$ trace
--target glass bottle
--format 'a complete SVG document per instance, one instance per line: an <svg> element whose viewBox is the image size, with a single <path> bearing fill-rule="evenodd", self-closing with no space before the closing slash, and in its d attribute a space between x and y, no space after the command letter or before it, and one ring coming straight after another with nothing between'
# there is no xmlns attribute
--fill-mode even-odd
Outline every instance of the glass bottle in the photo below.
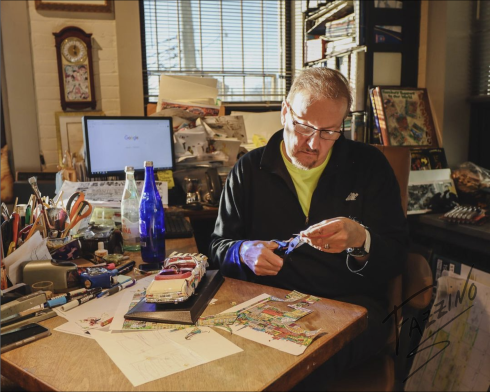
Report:
<svg viewBox="0 0 490 392"><path fill-rule="evenodd" d="M145 178L140 202L139 213L139 227L141 251L142 260L146 262L162 262L165 258L165 232L164 211L162 201L155 184L153 165L153 161L144 161L145 173Z"/></svg>
<svg viewBox="0 0 490 392"><path fill-rule="evenodd" d="M126 180L121 203L121 219L123 242L123 249L126 251L140 251L139 219L139 207L140 199L134 176L134 168L131 166L125 166Z"/></svg>

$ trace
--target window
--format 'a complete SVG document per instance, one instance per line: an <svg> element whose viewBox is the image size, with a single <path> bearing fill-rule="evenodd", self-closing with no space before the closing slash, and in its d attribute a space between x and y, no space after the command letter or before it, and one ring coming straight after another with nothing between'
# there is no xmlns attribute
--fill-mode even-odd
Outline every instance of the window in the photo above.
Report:
<svg viewBox="0 0 490 392"><path fill-rule="evenodd" d="M218 79L219 98L226 102L258 102L281 101L290 85L290 39L288 15L290 9L289 0L165 0L143 0L141 4L144 75L146 98L149 102L157 102L158 96L160 74L212 77Z"/></svg>

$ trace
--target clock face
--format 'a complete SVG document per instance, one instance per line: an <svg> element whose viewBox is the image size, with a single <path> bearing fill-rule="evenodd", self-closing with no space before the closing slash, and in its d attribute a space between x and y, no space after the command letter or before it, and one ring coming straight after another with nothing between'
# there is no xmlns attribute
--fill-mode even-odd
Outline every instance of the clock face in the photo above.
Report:
<svg viewBox="0 0 490 392"><path fill-rule="evenodd" d="M76 63L84 61L87 57L87 48L84 42L78 38L74 37L71 37L64 40L61 45L61 51L63 56L68 62L72 63Z"/></svg>

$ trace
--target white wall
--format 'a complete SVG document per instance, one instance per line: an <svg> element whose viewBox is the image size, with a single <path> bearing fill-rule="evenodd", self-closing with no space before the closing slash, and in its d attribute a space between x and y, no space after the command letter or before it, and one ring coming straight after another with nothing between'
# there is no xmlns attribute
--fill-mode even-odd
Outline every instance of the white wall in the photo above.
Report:
<svg viewBox="0 0 490 392"><path fill-rule="evenodd" d="M95 88L95 94L97 101L97 110L101 110L107 115L119 115L120 111L119 88L116 33L115 20L79 19L76 12L71 13L75 17L67 19L66 12L61 16L50 16L54 13L46 10L42 14L36 10L34 1L28 1L31 31L32 54L34 67L34 78L38 115L40 148L44 155L48 167L55 168L58 161L58 155L55 116L55 112L61 111L57 60L53 32L57 32L68 26L76 26L82 29L87 33L92 33L93 60Z"/></svg>
<svg viewBox="0 0 490 392"><path fill-rule="evenodd" d="M103 111L107 115L143 115L143 95L138 0L115 2L115 12L111 14L95 13L36 10L34 0L18 0L16 1L1 1L2 56L5 66L3 73L5 84L2 88L5 102L4 109L8 111L7 138L11 146L15 171L40 170L39 153L43 152L48 170L55 170L58 163L58 149L55 118L55 113L61 110L57 62L53 32L57 32L68 26L78 26L88 33L92 33L95 90L97 109Z"/></svg>
<svg viewBox="0 0 490 392"><path fill-rule="evenodd" d="M470 37L471 28L470 21L470 13L473 6L473 1L429 1L429 16L428 14L425 78L418 78L425 81L425 85L419 86L428 88L431 105L435 118L436 126L440 132L440 141L445 150L449 165L452 169L468 159L468 151L470 116L470 109L466 100L469 96L470 64L469 59Z"/></svg>

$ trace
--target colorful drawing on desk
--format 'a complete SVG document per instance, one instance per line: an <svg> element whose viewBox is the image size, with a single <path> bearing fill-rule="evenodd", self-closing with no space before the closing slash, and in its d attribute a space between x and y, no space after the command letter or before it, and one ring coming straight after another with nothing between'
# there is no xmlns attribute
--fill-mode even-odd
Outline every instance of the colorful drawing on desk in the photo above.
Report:
<svg viewBox="0 0 490 392"><path fill-rule="evenodd" d="M99 328L109 324L112 320L112 316L109 315L105 313L103 313L99 316L92 316L86 317L83 319L77 321L76 324L80 327L84 329L88 329Z"/></svg>
<svg viewBox="0 0 490 392"><path fill-rule="evenodd" d="M312 310L302 308L298 309L284 311L272 306L265 304L261 304L244 312L239 315L237 322L245 327L249 327L257 331L266 333L272 335L272 339L277 340L281 339L295 343L300 345L307 346L312 342L314 338L321 330L309 331L302 328L294 322L312 312Z"/></svg>
<svg viewBox="0 0 490 392"><path fill-rule="evenodd" d="M306 297L307 295L294 290L295 291L293 291L285 296L286 299L284 300L287 302L293 302Z"/></svg>
<svg viewBox="0 0 490 392"><path fill-rule="evenodd" d="M226 312L210 316L200 317L197 323L198 326L212 326L225 328L231 333L240 331L247 327L257 332L264 333L272 336L271 340L280 341L285 341L300 345L305 349L322 330L308 331L295 323L301 318L313 312L313 310L305 308L319 301L319 297L311 296L305 299L307 295L294 291L281 298L270 296L260 296L256 302L245 302L240 309L232 308L233 311ZM269 304L272 302L284 303L297 301L303 299L296 304L288 304L289 309L282 310Z"/></svg>

